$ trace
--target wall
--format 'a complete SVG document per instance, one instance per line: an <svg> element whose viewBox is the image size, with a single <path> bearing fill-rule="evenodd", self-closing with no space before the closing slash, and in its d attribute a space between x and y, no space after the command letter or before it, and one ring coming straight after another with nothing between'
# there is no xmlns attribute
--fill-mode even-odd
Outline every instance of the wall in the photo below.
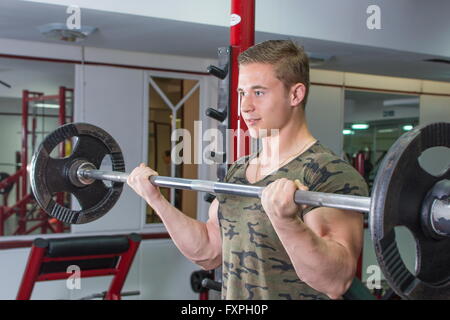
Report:
<svg viewBox="0 0 450 320"><path fill-rule="evenodd" d="M342 132L343 126L343 115L344 111L343 98L343 89L339 88L318 86L312 86L310 92L306 109L307 122L312 134L322 143L329 148L336 154L340 156L342 154L343 146L343 138L335 132Z"/></svg>
<svg viewBox="0 0 450 320"><path fill-rule="evenodd" d="M355 123L369 121L387 120L391 120L409 118L417 118L419 115L419 105L407 106L392 106L384 107L381 100L375 101L367 101L364 103L354 103L354 101L345 99L345 107L344 118L346 123ZM384 111L394 111L394 116L385 117L383 114Z"/></svg>

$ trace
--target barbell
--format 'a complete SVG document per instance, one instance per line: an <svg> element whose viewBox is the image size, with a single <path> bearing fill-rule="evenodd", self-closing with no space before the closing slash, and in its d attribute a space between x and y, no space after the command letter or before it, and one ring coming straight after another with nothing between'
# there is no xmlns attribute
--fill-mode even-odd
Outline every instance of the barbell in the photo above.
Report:
<svg viewBox="0 0 450 320"><path fill-rule="evenodd" d="M381 164L374 183L371 197L366 197L297 190L293 200L298 204L338 208L369 213L369 225L377 259L384 274L391 287L403 298L434 298L443 299L450 298L450 170L436 177L423 169L417 160L426 149L439 146L450 147L450 123L436 123L424 126L419 126L401 136L391 147ZM51 216L63 222L71 224L82 224L97 220L109 211L117 201L128 176L125 170L123 155L117 142L104 130L93 125L85 123L71 123L58 128L44 139L33 155L30 171L30 182L37 203ZM150 182L156 186L205 192L230 194L239 196L261 198L263 187L250 186L210 181L158 176L150 176ZM416 266L415 275L408 271L400 255L395 237L395 226L406 226L412 233L417 243ZM54 158L49 155L60 142L77 137L72 154L65 158ZM56 192L67 192L73 194L79 202L81 210L73 210L59 204L52 198ZM102 160L107 156L111 157L112 171L99 170ZM110 181L111 185L106 185L103 181Z"/></svg>

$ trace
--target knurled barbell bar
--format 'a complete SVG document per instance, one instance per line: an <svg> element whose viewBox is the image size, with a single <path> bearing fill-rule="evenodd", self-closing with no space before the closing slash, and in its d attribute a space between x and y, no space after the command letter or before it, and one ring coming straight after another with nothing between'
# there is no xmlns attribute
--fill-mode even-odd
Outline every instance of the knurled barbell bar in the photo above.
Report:
<svg viewBox="0 0 450 320"><path fill-rule="evenodd" d="M293 201L299 204L330 207L365 212L369 212L369 225L378 261L389 284L403 298L450 298L450 207L449 203L450 187L450 170L436 177L423 170L418 161L419 156L427 149L439 146L450 147L450 123L435 123L430 125L417 127L400 137L389 150L381 164L374 184L371 198L357 196L297 190ZM86 123L73 123L62 126L46 137L34 154L31 165L31 186L37 202L48 214L64 222L78 224L87 223L98 219L109 211L118 199L128 175L125 171L123 156L118 144L107 132L100 128ZM156 186L250 197L260 197L263 187L207 181L158 176L152 176L149 181ZM417 242L416 269L415 275L409 272L400 256L395 238L394 227L403 225L410 229ZM61 159L50 157L51 152L59 143L76 137L77 141L71 155ZM76 197L81 207L78 211L64 207L54 201L52 196L58 192L68 192ZM98 170L105 156L111 157L112 171ZM111 186L106 186L102 180L111 181Z"/></svg>
<svg viewBox="0 0 450 320"><path fill-rule="evenodd" d="M164 187L204 192L219 193L241 196L246 197L260 198L262 194L264 187L251 186L202 180L189 179L159 176L151 176L149 179L152 184L159 187ZM298 204L303 204L315 206L321 206L352 210L366 212L370 212L370 198L366 197L328 193L307 191L300 190L295 192L294 201ZM83 181L84 184L89 184L96 180L105 180L126 183L129 174L120 172L96 170L94 166L85 161L76 171L70 172L73 180Z"/></svg>

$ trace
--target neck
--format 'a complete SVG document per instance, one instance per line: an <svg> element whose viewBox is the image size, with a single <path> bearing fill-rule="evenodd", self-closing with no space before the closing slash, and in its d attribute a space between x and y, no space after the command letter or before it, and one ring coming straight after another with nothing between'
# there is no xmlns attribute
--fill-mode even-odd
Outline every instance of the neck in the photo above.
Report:
<svg viewBox="0 0 450 320"><path fill-rule="evenodd" d="M308 128L306 121L304 121L304 117L300 118L296 118L300 120L290 122L285 126L279 130L278 135L269 135L261 139L262 143L262 150L260 158L267 163L275 162L279 163L295 153L304 151L305 146L315 140Z"/></svg>

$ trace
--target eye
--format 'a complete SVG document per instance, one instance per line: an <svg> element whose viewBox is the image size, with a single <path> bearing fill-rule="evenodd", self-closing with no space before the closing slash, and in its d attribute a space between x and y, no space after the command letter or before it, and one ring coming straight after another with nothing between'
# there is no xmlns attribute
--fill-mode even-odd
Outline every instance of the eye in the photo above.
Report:
<svg viewBox="0 0 450 320"><path fill-rule="evenodd" d="M264 95L264 92L262 91L256 90L255 93L256 96L260 96Z"/></svg>

